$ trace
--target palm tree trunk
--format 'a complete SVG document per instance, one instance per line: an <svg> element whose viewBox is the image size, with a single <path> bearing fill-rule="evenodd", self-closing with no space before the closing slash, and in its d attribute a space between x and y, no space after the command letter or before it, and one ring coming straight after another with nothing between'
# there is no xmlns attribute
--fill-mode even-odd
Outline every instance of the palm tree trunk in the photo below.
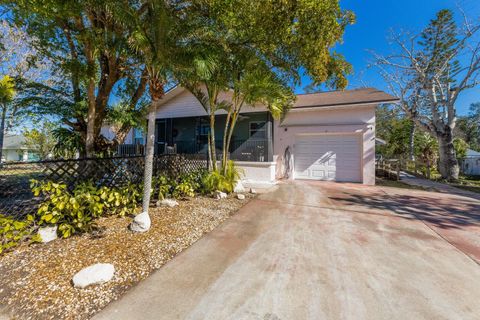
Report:
<svg viewBox="0 0 480 320"><path fill-rule="evenodd" d="M0 164L2 161L3 152L4 134L6 118L6 106L3 106L2 108L2 112L0 122Z"/></svg>
<svg viewBox="0 0 480 320"><path fill-rule="evenodd" d="M210 114L210 148L212 163L212 170L215 171L217 170L217 159L216 155L215 136L215 114Z"/></svg>
<svg viewBox="0 0 480 320"><path fill-rule="evenodd" d="M144 178L144 188L143 195L142 212L148 212L150 203L152 183L153 167L154 149L155 133L155 129L156 101L152 101L149 112L148 117L147 135L145 155Z"/></svg>
<svg viewBox="0 0 480 320"><path fill-rule="evenodd" d="M230 124L229 130L227 138L226 146L227 150L229 149L231 141L238 117L238 113L236 112L234 112L231 119ZM225 159L225 163L223 165L224 169L224 173L226 173L226 170L227 162Z"/></svg>
<svg viewBox="0 0 480 320"><path fill-rule="evenodd" d="M231 110L229 108L226 119L225 124L223 136L222 149L222 169L225 175L226 166L229 150L229 144L227 143L227 139L229 131L229 127L231 114Z"/></svg>

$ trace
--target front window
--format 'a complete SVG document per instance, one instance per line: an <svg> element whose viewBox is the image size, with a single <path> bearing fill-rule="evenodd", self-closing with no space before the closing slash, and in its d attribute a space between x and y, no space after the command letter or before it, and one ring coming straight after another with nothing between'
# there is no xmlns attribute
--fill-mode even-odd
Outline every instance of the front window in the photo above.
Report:
<svg viewBox="0 0 480 320"><path fill-rule="evenodd" d="M257 121L253 122L250 122L249 127L249 129L250 137L256 139L262 139L266 138L266 122L264 121Z"/></svg>

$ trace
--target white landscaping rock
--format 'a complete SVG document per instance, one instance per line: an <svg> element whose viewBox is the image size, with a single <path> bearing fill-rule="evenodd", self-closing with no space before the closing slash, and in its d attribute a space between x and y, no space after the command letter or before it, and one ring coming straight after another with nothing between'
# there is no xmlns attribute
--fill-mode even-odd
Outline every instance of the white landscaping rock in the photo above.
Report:
<svg viewBox="0 0 480 320"><path fill-rule="evenodd" d="M160 200L156 202L157 207L166 206L170 207L174 207L180 204L175 200L173 199L163 199L165 200Z"/></svg>
<svg viewBox="0 0 480 320"><path fill-rule="evenodd" d="M72 280L75 288L85 288L91 285L100 284L110 281L113 277L115 272L115 268L112 264L98 263L85 268L81 270L75 274Z"/></svg>
<svg viewBox="0 0 480 320"><path fill-rule="evenodd" d="M135 232L145 232L149 230L151 225L151 221L148 212L143 212L135 216L135 217L130 225L130 230L134 231Z"/></svg>
<svg viewBox="0 0 480 320"><path fill-rule="evenodd" d="M242 200L246 199L245 198L245 195L243 194L237 194L237 199Z"/></svg>
<svg viewBox="0 0 480 320"><path fill-rule="evenodd" d="M251 188L250 191L250 193L255 194L258 192L253 188Z"/></svg>
<svg viewBox="0 0 480 320"><path fill-rule="evenodd" d="M214 192L214 195L215 199L219 200L222 199L227 198L227 194L223 192L217 190L217 191Z"/></svg>
<svg viewBox="0 0 480 320"><path fill-rule="evenodd" d="M53 226L51 227L44 227L39 229L38 232L39 235L41 239L41 242L46 243L54 240L57 239L57 226Z"/></svg>
<svg viewBox="0 0 480 320"><path fill-rule="evenodd" d="M239 180L236 184L233 191L236 193L245 193L246 191L241 181Z"/></svg>

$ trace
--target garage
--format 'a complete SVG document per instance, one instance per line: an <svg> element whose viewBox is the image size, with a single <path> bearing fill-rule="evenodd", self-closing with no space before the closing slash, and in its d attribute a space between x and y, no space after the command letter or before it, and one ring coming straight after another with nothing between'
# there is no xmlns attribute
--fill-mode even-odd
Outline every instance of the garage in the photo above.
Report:
<svg viewBox="0 0 480 320"><path fill-rule="evenodd" d="M347 182L362 182L361 166L361 140L359 135L353 134L341 134L337 135L329 134L327 135L324 134L320 135L307 135L297 136L295 140L294 150L295 178L300 179L321 180Z"/></svg>

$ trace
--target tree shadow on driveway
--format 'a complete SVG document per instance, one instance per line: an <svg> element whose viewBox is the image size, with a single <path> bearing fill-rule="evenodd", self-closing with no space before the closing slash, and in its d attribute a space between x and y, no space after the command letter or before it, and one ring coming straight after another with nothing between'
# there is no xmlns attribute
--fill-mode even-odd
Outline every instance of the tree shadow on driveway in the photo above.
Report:
<svg viewBox="0 0 480 320"><path fill-rule="evenodd" d="M414 195L409 195L396 192L382 193L374 193L370 195L361 195L349 193L344 193L329 198L334 204L348 207L363 206L363 211L366 207L370 210L388 210L399 216L409 219L417 219L428 223L434 226L446 229L458 229L468 226L480 226L480 202L472 199L436 193L429 195L425 192L421 192L409 191Z"/></svg>

